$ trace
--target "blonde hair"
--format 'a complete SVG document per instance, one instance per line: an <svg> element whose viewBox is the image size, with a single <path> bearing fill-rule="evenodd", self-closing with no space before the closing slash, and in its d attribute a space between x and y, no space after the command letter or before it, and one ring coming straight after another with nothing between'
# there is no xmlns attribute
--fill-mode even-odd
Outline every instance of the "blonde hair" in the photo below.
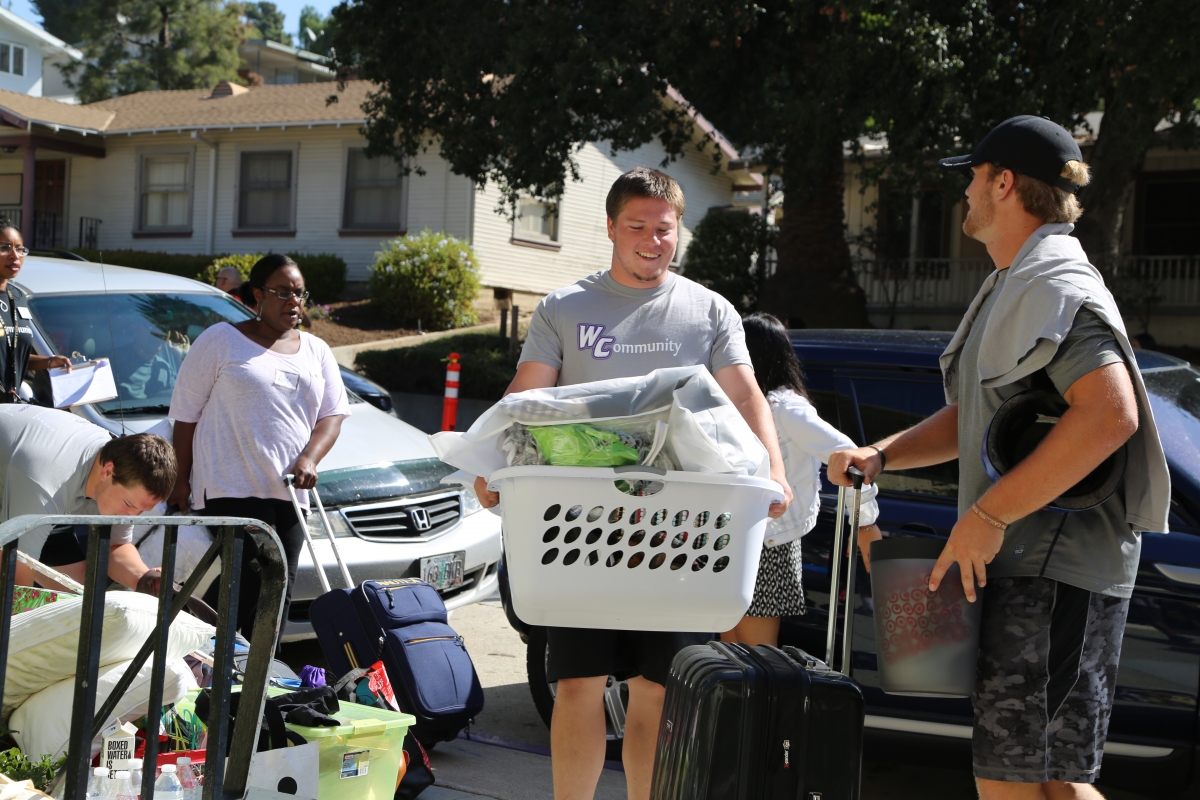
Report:
<svg viewBox="0 0 1200 800"><path fill-rule="evenodd" d="M677 182L668 175L656 169L645 167L637 167L618 177L611 187L606 200L606 215L615 222L619 214L630 200L637 198L653 198L665 200L681 220L685 209L685 201L683 191Z"/></svg>
<svg viewBox="0 0 1200 800"><path fill-rule="evenodd" d="M1074 194L1042 181L1013 171L1017 196L1026 212L1046 223L1075 223L1083 212L1083 208ZM1066 162L1059 176L1080 186L1086 186L1090 181L1090 169L1086 163L1074 160ZM993 180L1006 168L998 164L989 163L989 178Z"/></svg>

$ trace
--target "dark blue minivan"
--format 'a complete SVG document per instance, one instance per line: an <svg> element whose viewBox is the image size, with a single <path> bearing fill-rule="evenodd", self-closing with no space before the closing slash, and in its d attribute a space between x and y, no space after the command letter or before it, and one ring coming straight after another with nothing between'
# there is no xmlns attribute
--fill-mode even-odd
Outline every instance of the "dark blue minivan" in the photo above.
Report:
<svg viewBox="0 0 1200 800"><path fill-rule="evenodd" d="M1121 656L1115 704L1102 769L1102 783L1158 796L1197 796L1197 706L1200 684L1200 373L1187 362L1149 350L1136 353L1168 460L1173 484L1171 533L1146 533ZM919 422L945 405L938 357L951 339L948 333L909 331L816 331L793 331L792 338L817 412L859 444L871 443ZM863 689L867 701L868 756L881 755L888 742L933 754L944 764L950 751L969 752L972 718L969 701L887 695L879 689L868 575L859 560L856 587L852 676ZM884 473L878 477L881 528L886 537L947 537L957 519L957 462L932 467ZM807 615L786 620L781 639L823 657L829 605L829 572L836 489L826 481L819 525L802 540Z"/></svg>
<svg viewBox="0 0 1200 800"><path fill-rule="evenodd" d="M1115 703L1100 783L1156 797L1200 797L1198 702L1200 694L1200 372L1186 362L1154 351L1136 353L1169 462L1173 486L1171 533L1145 533L1137 581L1124 638ZM821 416L859 444L871 443L915 424L946 405L938 359L952 335L938 332L861 330L805 330L791 333L813 402ZM888 695L879 690L869 575L858 559L851 675L864 690L867 706L866 758L874 760L894 759L940 766L969 766L972 713L969 701ZM947 537L957 519L957 462L930 467L879 475L880 526L886 537ZM802 539L806 615L784 619L780 644L795 645L823 659L825 654L836 487L825 481L818 526ZM506 576L502 568L501 591L510 622L529 644L527 663L531 694L544 720L549 724L555 687L545 680L546 639L544 630L521 623L508 604ZM611 678L605 700L610 758L620 758L626 688ZM842 664L840 647L833 664Z"/></svg>

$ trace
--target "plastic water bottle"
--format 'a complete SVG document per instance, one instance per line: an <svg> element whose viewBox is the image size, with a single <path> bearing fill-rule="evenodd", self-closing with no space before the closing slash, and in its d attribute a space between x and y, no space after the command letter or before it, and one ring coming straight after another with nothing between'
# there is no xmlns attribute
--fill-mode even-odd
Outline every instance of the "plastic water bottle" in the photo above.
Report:
<svg viewBox="0 0 1200 800"><path fill-rule="evenodd" d="M130 777L130 772L122 770L117 772L113 781L114 797L118 800L138 800L138 795L131 782Z"/></svg>
<svg viewBox="0 0 1200 800"><path fill-rule="evenodd" d="M93 771L92 777L90 778L86 795L89 798L106 798L111 797L110 787L109 769L105 767L96 767Z"/></svg>
<svg viewBox="0 0 1200 800"><path fill-rule="evenodd" d="M176 762L177 772L177 776L183 787L186 800L200 800L200 788L196 779L191 757L179 757Z"/></svg>
<svg viewBox="0 0 1200 800"><path fill-rule="evenodd" d="M140 797L141 788L143 779L143 759L139 758L134 758L129 760L130 781L133 786L135 793Z"/></svg>
<svg viewBox="0 0 1200 800"><path fill-rule="evenodd" d="M182 785L177 776L177 768L175 764L166 764L161 767L161 773L154 785L154 795L157 800L191 800L186 795Z"/></svg>

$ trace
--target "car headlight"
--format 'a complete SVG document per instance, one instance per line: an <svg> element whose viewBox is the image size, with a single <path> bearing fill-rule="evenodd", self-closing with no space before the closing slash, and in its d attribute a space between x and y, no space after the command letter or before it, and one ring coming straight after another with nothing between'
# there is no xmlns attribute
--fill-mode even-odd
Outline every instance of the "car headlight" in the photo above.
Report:
<svg viewBox="0 0 1200 800"><path fill-rule="evenodd" d="M485 509L478 499L473 487L463 486L463 516L466 517Z"/></svg>
<svg viewBox="0 0 1200 800"><path fill-rule="evenodd" d="M326 513L334 535L340 538L354 535L345 519L340 513L327 509ZM326 532L322 523L319 512L313 507L306 521L310 536L314 539L326 538Z"/></svg>

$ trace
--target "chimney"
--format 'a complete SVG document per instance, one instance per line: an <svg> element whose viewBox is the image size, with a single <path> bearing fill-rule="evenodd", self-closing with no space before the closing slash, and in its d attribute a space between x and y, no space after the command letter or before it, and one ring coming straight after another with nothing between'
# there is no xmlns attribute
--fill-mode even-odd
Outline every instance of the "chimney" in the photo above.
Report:
<svg viewBox="0 0 1200 800"><path fill-rule="evenodd" d="M227 81L221 81L214 87L210 96L211 99L241 95L248 92L249 88Z"/></svg>

